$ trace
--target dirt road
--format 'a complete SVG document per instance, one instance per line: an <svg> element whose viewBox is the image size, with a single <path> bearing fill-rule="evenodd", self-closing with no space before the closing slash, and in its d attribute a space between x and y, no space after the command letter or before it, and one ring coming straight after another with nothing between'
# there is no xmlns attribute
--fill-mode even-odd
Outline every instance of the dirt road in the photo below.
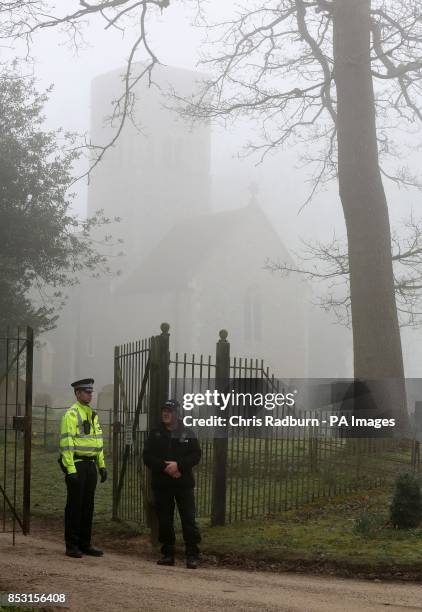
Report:
<svg viewBox="0 0 422 612"><path fill-rule="evenodd" d="M203 567L197 570L186 570L181 562L173 568L157 567L153 560L107 552L103 558L70 559L64 556L61 543L34 537L18 537L16 547L11 546L11 534L0 534L0 590L38 593L45 592L66 593L68 597L68 609L77 612L139 611L160 612L179 610L209 612L228 610L235 612L254 610L304 612L373 612L389 610L405 611L422 610L422 585L363 581L309 576L285 573L281 574L241 571L210 567Z"/></svg>

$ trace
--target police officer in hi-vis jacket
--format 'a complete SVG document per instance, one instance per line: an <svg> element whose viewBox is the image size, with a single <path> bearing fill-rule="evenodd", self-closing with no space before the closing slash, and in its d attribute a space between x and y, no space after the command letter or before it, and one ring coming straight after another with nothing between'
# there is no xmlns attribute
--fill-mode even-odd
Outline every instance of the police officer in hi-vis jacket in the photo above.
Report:
<svg viewBox="0 0 422 612"><path fill-rule="evenodd" d="M96 413L89 404L92 398L94 379L88 378L72 383L77 401L69 408L61 419L60 440L60 464L66 475L65 479L67 488L67 501L65 509L65 533L66 555L75 558L80 558L84 555L97 556L102 556L103 552L92 545L91 537L95 490L97 482L97 466L99 471L101 483L106 481L107 475L104 458L103 445L103 433Z"/></svg>

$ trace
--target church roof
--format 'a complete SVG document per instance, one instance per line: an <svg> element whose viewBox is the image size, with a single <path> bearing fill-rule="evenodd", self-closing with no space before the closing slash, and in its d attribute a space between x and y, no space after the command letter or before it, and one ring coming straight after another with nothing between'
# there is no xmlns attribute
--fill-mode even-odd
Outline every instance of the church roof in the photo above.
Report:
<svg viewBox="0 0 422 612"><path fill-rule="evenodd" d="M260 231L264 231L268 240L272 234L272 239L280 243L280 251L288 256L280 238L267 218L260 208L256 206L251 205L229 211L199 215L176 223L144 259L133 273L123 281L119 289L123 293L128 294L142 291L165 291L186 288L190 279L201 265L216 249L229 248L229 244L234 232L240 231L244 224L252 224L257 227L261 225Z"/></svg>

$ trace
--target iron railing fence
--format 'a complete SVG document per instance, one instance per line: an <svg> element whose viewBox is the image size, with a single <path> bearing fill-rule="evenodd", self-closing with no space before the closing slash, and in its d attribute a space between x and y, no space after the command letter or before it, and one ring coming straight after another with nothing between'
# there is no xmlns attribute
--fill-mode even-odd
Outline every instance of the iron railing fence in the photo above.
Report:
<svg viewBox="0 0 422 612"><path fill-rule="evenodd" d="M30 520L31 440L32 382L33 347L33 332L31 328L8 330L0 334L0 531L12 531L14 544L16 528L20 528L25 535L29 532Z"/></svg>
<svg viewBox="0 0 422 612"><path fill-rule="evenodd" d="M141 466L142 449L145 441L147 426L147 414L151 390L151 381L149 375L150 365L151 337L138 341L122 345L115 348L114 371L114 405L112 434L113 450L113 516L140 523L146 523L144 498L148 483L148 476Z"/></svg>
<svg viewBox="0 0 422 612"><path fill-rule="evenodd" d="M415 442L403 442L387 439L346 439L325 428L316 436L312 436L312 430L288 428L282 430L272 427L265 432L246 427L229 427L227 433L228 442L226 492L226 523L282 512L324 497L330 497L361 489L368 489L392 483L400 471L410 471ZM212 461L209 457L197 470L197 499L199 516L210 517L210 495L207 477L209 466ZM295 416L299 419L314 418L325 419L328 415L320 412L296 411ZM211 454L212 440L201 440L202 449ZM419 460L414 463L413 469L421 470Z"/></svg>
<svg viewBox="0 0 422 612"><path fill-rule="evenodd" d="M316 431L313 427L284 427L228 426L218 440L209 431L199 428L197 432L202 450L202 462L195 468L197 513L201 519L211 519L212 524L222 524L281 512L321 498L392 483L400 471L420 470L419 447L418 442L362 438L342 438L342 430L328 427L328 419L333 412L294 409L294 416L299 419L317 418L327 423ZM162 327L162 334L140 342L117 347L115 355L115 406L114 423L115 459L114 518L148 524L149 472L142 464L142 454L146 433L156 419L163 398L170 396L181 400L185 393L199 393L221 384L222 379L245 392L255 389L277 393L283 390L283 382L275 378L261 360L246 358L230 358L226 332L221 332L215 356L169 352L168 326ZM293 414L284 406L276 416L281 418Z"/></svg>

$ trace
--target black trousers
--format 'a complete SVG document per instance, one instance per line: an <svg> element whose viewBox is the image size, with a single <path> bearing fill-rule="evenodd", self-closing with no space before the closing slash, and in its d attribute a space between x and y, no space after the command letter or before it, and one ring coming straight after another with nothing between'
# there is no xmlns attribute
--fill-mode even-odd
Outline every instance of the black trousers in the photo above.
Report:
<svg viewBox="0 0 422 612"><path fill-rule="evenodd" d="M195 520L195 509L194 488L173 488L154 490L155 502L159 525L159 541L162 545L161 550L163 554L173 554L175 543L174 517L175 503L177 506L181 521L184 541L185 543L186 555L198 555L201 538L199 530Z"/></svg>
<svg viewBox="0 0 422 612"><path fill-rule="evenodd" d="M87 547L91 544L92 523L94 507L94 498L97 481L97 471L95 461L83 461L75 461L75 465L78 475L78 480L74 482L66 476L67 494L67 501L65 509L65 538L66 546Z"/></svg>

